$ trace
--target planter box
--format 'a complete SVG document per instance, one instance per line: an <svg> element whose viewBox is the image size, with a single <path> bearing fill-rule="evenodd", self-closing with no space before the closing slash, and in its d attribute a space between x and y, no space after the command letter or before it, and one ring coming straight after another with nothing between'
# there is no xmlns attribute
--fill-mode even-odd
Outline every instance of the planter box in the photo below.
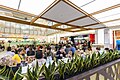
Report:
<svg viewBox="0 0 120 80"><path fill-rule="evenodd" d="M120 74L117 73L119 73L120 65L120 59L117 59L117 60L110 62L106 64L100 66L92 69L83 73L80 74L67 79L65 80L84 80L82 79L91 80L93 79L90 79L90 75L91 76L95 74L97 74L96 77L96 79L94 80L99 80L99 74L103 75L104 77L105 78L111 80L115 80L116 77L116 79L119 78L120 80ZM108 70L105 69L109 68L108 69Z"/></svg>
<svg viewBox="0 0 120 80"><path fill-rule="evenodd" d="M120 79L120 73L119 75L120 71L120 59L116 59L118 60L115 60L111 62L105 64L92 69L77 75L67 79L65 80L84 80L82 79L89 80L93 80L89 78L91 77L91 76L95 74L96 74L96 79L94 80L102 80L100 79L99 78L99 74L103 75L105 80L107 79L111 80L115 80ZM40 77L39 80L45 80L45 78L44 77Z"/></svg>

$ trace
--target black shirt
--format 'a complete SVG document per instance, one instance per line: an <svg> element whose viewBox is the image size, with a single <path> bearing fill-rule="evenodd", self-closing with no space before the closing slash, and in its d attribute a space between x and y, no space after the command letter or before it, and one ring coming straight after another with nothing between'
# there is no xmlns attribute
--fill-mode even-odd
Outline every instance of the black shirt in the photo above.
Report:
<svg viewBox="0 0 120 80"><path fill-rule="evenodd" d="M56 58L58 59L62 59L62 57L65 57L65 53L60 51L59 50L56 54ZM64 56L59 56L62 54Z"/></svg>
<svg viewBox="0 0 120 80"><path fill-rule="evenodd" d="M34 56L35 54L35 52L33 51L28 51L27 54L27 56Z"/></svg>

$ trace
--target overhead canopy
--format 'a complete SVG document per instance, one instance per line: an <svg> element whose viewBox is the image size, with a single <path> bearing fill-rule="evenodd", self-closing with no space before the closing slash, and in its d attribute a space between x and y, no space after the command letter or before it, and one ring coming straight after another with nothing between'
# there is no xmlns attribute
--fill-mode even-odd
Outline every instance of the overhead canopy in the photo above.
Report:
<svg viewBox="0 0 120 80"><path fill-rule="evenodd" d="M0 19L2 20L14 22L22 24L34 26L41 27L49 29L54 29L59 31L56 32L62 31L75 32L89 30L102 29L102 28L119 26L120 24L120 0L0 0ZM56 33L50 30L48 30L49 32L54 33Z"/></svg>

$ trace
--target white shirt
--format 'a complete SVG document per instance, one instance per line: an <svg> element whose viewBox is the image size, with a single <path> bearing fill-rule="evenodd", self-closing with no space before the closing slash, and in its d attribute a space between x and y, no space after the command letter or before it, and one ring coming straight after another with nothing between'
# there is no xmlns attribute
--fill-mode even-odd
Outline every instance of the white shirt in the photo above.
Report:
<svg viewBox="0 0 120 80"><path fill-rule="evenodd" d="M10 51L8 51L7 50L6 55L14 56L15 53Z"/></svg>
<svg viewBox="0 0 120 80"><path fill-rule="evenodd" d="M28 47L26 50L26 54L29 50L29 49Z"/></svg>
<svg viewBox="0 0 120 80"><path fill-rule="evenodd" d="M38 65L41 66L46 62L46 59L42 58L41 59L37 59L32 62L32 64L33 68L36 64L36 61L38 61Z"/></svg>

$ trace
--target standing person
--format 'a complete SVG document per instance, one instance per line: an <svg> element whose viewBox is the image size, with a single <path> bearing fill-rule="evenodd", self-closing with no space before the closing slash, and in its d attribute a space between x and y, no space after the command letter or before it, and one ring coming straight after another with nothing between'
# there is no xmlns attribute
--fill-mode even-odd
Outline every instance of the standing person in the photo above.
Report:
<svg viewBox="0 0 120 80"><path fill-rule="evenodd" d="M92 50L91 43L92 42L88 41L88 49L91 50Z"/></svg>
<svg viewBox="0 0 120 80"><path fill-rule="evenodd" d="M82 50L85 52L87 48L87 45L85 41L82 46Z"/></svg>
<svg viewBox="0 0 120 80"><path fill-rule="evenodd" d="M66 52L65 54L64 48L60 48L60 49L61 50L57 51L56 56L57 59L63 59L61 58L66 57Z"/></svg>
<svg viewBox="0 0 120 80"><path fill-rule="evenodd" d="M55 51L58 51L59 47L59 45L57 43L55 46Z"/></svg>
<svg viewBox="0 0 120 80"><path fill-rule="evenodd" d="M74 54L76 50L76 49L73 44L71 46L72 56L74 56Z"/></svg>
<svg viewBox="0 0 120 80"><path fill-rule="evenodd" d="M15 53L13 52L11 52L11 47L7 47L7 51L6 54L10 56L14 56Z"/></svg>

